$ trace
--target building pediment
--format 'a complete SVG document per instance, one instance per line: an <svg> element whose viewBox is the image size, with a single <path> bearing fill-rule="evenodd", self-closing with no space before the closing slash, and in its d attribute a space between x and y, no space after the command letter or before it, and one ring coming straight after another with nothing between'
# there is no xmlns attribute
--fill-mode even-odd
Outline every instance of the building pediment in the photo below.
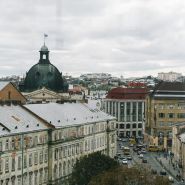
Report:
<svg viewBox="0 0 185 185"><path fill-rule="evenodd" d="M49 90L44 87L44 88L28 93L23 93L25 96L26 97L29 99L61 99L62 97L61 95L53 91Z"/></svg>

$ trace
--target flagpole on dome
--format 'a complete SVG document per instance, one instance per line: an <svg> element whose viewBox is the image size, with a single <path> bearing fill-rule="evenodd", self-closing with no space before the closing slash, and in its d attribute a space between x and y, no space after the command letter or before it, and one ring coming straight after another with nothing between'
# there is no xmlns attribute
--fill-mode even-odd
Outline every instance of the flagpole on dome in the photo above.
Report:
<svg viewBox="0 0 185 185"><path fill-rule="evenodd" d="M47 36L48 38L48 35L44 33L44 45L45 47L45 42Z"/></svg>

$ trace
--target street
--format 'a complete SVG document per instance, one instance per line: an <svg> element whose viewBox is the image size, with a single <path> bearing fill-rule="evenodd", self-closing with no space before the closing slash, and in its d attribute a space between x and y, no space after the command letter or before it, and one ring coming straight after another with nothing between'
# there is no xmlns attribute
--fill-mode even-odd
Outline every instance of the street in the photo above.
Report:
<svg viewBox="0 0 185 185"><path fill-rule="evenodd" d="M135 153L133 150L133 147L129 147L129 143L127 140L127 142L123 141L118 141L118 149L117 151L120 155L120 164L122 164L122 159L127 157L128 156L124 155L123 149L124 147L128 147L130 148L130 154L132 158L132 160L127 160L129 168L135 165L137 166L137 165L144 168L145 167L151 170L157 174L160 175L160 172L167 173L162 176L170 177L168 176L171 176L174 180L173 185L185 184L185 183L180 182L176 180L176 174L170 171L170 165L169 167L162 164L164 163L160 162L160 160L167 160L167 159L160 157L161 155L162 157L162 153L159 155L159 153L155 152L150 152L146 151L146 152L141 159L140 157L142 157L138 155L136 151ZM143 159L145 159L145 163L143 163ZM163 161L166 162L166 163L163 164L168 164L167 163L167 161Z"/></svg>

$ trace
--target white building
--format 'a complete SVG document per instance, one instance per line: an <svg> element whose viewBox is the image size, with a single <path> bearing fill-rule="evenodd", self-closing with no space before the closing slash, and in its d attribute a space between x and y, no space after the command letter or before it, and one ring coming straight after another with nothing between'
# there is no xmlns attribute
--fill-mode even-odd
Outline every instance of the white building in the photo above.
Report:
<svg viewBox="0 0 185 185"><path fill-rule="evenodd" d="M142 136L142 135L144 131L145 122L144 118L145 110L145 97L147 93L147 89L145 88L125 88L119 87L109 91L107 96L102 102L102 109L107 113L117 118L117 135L120 137L129 137L133 136L135 137Z"/></svg>
<svg viewBox="0 0 185 185"><path fill-rule="evenodd" d="M166 73L162 72L160 73L158 73L158 77L157 78L164 81L168 81L172 82L177 80L178 78L182 76L182 74L181 73L171 72Z"/></svg>
<svg viewBox="0 0 185 185"><path fill-rule="evenodd" d="M71 172L76 160L82 156L96 151L100 151L105 154L114 157L116 153L116 131L115 118L104 113L97 109L89 108L87 104L74 104L70 103L62 104L51 103L47 104L32 104L24 106L14 105L0 105L0 151L1 155L0 162L0 185L21 185L22 183L28 185L63 183Z"/></svg>

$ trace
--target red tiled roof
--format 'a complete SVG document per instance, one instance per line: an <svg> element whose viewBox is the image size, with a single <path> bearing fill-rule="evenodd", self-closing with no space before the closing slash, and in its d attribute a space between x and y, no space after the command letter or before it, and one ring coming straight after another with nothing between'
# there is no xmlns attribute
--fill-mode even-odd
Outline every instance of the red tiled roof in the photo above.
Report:
<svg viewBox="0 0 185 185"><path fill-rule="evenodd" d="M147 88L127 88L117 87L119 88L115 88L109 91L107 96L105 97L108 99L145 99L146 96L148 92Z"/></svg>

